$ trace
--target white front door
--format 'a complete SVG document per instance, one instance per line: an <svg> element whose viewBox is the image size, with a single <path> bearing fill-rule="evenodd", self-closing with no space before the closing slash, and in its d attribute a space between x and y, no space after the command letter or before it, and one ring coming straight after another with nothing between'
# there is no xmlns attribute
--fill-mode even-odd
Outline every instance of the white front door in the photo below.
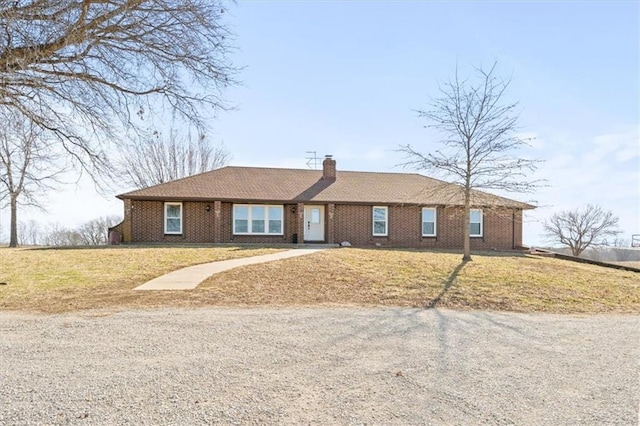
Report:
<svg viewBox="0 0 640 426"><path fill-rule="evenodd" d="M324 241L324 206L320 205L321 206L305 206L304 211L304 241Z"/></svg>

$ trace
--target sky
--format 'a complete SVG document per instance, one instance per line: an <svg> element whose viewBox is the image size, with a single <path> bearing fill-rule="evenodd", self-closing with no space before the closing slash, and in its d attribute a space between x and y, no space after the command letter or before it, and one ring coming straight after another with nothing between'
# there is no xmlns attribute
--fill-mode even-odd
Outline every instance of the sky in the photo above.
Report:
<svg viewBox="0 0 640 426"><path fill-rule="evenodd" d="M549 244L542 239L542 221L553 213L595 203L619 216L624 240L640 232L640 2L617 2L541 2L315 1L241 1L229 7L228 22L236 36L233 63L242 68L237 77L242 83L224 92L232 110L219 113L210 123L212 140L224 142L232 155L231 165L306 168L307 151L315 151L318 157L333 154L339 170L401 172L402 155L396 151L399 145L410 144L425 153L439 148L438 135L423 126L429 124L416 113L438 94L438 85L451 77L457 66L461 75L471 75L474 66L488 67L498 60L498 74L511 79L507 98L518 102L520 134L534 138L530 147L519 154L544 161L531 179L546 179L547 185L533 194L501 194L524 202L533 202L540 207L525 214L524 243L536 246ZM88 180L80 181L46 197L47 213L23 209L21 220L33 219L73 226L102 215L122 213L122 202L114 196L133 188L116 188L113 194L99 195ZM8 210L0 214L0 232L7 235Z"/></svg>

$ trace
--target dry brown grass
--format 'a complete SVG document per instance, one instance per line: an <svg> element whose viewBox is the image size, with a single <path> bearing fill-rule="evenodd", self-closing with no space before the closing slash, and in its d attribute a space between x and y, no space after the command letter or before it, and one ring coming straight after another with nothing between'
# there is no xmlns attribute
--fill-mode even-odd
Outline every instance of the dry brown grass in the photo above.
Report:
<svg viewBox="0 0 640 426"><path fill-rule="evenodd" d="M239 305L294 305L341 304L465 308L529 312L584 313L640 313L640 274L560 260L530 256L497 254L475 255L473 261L463 265L460 254L397 250L340 249L328 251L308 256L233 270L211 277L200 286L199 291L212 293L209 298L218 304Z"/></svg>
<svg viewBox="0 0 640 426"><path fill-rule="evenodd" d="M97 308L147 307L168 306L186 307L201 306L242 306L335 305L439 307L534 312L579 313L640 313L640 274L561 260L513 254L489 253L475 256L472 262L462 264L459 254L404 250L360 249L336 249L310 255L235 269L213 276L192 291L132 291L135 286L162 273L192 264L267 253L274 250L252 250L233 248L119 248L96 250L16 250L0 249L0 281L9 281L9 285L0 286L0 308L7 309L52 312Z"/></svg>
<svg viewBox="0 0 640 426"><path fill-rule="evenodd" d="M139 292L132 292L133 288L153 278L186 266L209 262L277 252L277 249L228 247L132 247L120 246L97 248L32 248L18 249L0 248L0 292L0 309L55 312L106 307L115 305L130 306L156 305L152 297L140 297Z"/></svg>

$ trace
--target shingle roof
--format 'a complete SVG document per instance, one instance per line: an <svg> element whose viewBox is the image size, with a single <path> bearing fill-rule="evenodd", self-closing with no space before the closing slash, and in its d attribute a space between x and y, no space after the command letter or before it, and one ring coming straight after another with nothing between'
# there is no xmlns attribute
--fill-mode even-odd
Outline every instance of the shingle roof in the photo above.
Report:
<svg viewBox="0 0 640 426"><path fill-rule="evenodd" d="M259 202L297 202L379 204L446 205L463 205L462 190L456 185L417 174L368 172L337 171L335 180L322 179L322 170L285 169L278 168L234 167L230 166L158 185L125 193L116 197L123 199L160 200L209 200ZM474 206L499 206L532 209L532 205L474 190L472 197Z"/></svg>

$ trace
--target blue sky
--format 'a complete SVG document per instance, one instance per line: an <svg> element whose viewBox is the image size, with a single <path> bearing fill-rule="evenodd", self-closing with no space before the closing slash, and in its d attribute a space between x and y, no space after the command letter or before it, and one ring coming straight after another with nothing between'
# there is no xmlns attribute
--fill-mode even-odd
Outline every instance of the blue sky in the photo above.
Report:
<svg viewBox="0 0 640 426"><path fill-rule="evenodd" d="M358 2L264 2L242 2L231 6L227 17L236 34L238 50L232 57L236 65L245 67L237 77L243 82L225 93L234 110L222 113L211 123L213 140L223 141L233 154L232 165L306 168L305 151L334 155L340 170L401 171L397 145L409 143L426 152L438 148L437 135L432 134L413 110L425 107L429 97L437 95L438 82L450 78L457 64L462 75L471 73L471 65L490 65L497 59L501 75L513 77L508 98L520 101L520 123L522 134L536 137L532 147L522 155L544 159L536 177L548 179L549 186L532 195L506 194L513 199L536 200L541 207L526 216L524 242L540 246L541 221L556 211L594 202L619 215L624 239L640 231L640 130L639 2ZM121 201L95 196L92 185L85 183L49 197L49 216L25 212L23 219L32 216L42 221L57 221L70 226L103 214L122 213ZM5 213L1 218L3 231L8 220Z"/></svg>

